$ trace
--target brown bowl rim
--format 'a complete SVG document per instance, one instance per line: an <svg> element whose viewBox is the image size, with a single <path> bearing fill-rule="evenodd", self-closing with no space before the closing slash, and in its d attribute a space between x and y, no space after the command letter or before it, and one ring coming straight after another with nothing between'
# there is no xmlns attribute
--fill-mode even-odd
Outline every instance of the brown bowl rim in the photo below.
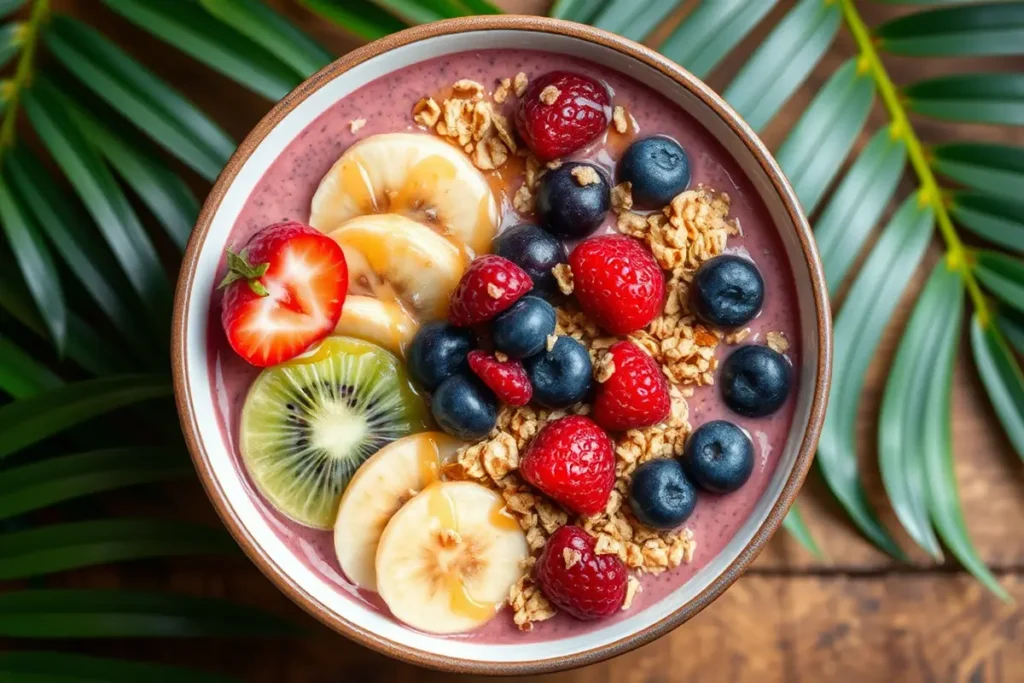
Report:
<svg viewBox="0 0 1024 683"><path fill-rule="evenodd" d="M724 592L745 571L777 529L795 499L811 465L823 422L830 383L832 346L830 311L823 271L810 228L790 184L757 135L723 99L686 70L645 46L593 27L545 17L518 15L495 15L452 19L413 27L372 42L341 57L300 84L265 115L231 157L208 195L187 246L176 290L172 331L172 363L174 390L184 437L207 495L232 535L259 569L296 604L328 627L363 645L397 659L443 671L474 674L518 675L552 673L591 664L622 654L650 642L689 620ZM192 290L198 257L215 214L227 190L246 161L272 129L301 102L333 78L366 61L396 48L441 35L485 30L510 30L548 33L580 39L612 49L657 70L698 97L737 134L768 176L788 213L799 240L811 280L817 323L818 348L817 373L808 424L794 467L769 515L734 561L707 588L671 614L643 629L613 642L565 657L513 662L484 661L446 657L390 641L327 610L270 559L233 512L212 472L198 432L188 384L187 329L186 305Z"/></svg>

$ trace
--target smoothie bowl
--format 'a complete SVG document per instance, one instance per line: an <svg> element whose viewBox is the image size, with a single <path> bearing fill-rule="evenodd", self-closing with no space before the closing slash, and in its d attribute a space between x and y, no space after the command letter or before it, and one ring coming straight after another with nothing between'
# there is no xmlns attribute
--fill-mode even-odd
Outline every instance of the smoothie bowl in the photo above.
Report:
<svg viewBox="0 0 1024 683"><path fill-rule="evenodd" d="M694 616L740 576L782 521L810 466L824 412L831 348L827 298L810 231L788 184L760 141L726 104L698 80L646 48L588 27L533 17L486 17L429 24L373 43L326 67L285 98L245 140L214 187L189 244L176 297L173 349L176 393L184 432L203 483L223 520L252 559L293 600L336 631L394 657L442 669L482 673L538 673L591 663L646 643Z"/></svg>

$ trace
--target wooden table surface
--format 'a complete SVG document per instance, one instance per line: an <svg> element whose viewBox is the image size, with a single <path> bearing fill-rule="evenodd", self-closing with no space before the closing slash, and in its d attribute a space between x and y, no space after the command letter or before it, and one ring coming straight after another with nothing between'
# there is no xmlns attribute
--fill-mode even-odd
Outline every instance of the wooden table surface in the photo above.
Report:
<svg viewBox="0 0 1024 683"><path fill-rule="evenodd" d="M907 683L1024 681L1024 610L997 601L954 564L935 566L916 556L914 564L898 564L872 548L853 530L814 474L800 499L810 525L827 556L816 560L780 532L742 580L695 619L659 641L611 661L581 670L542 678L563 683L652 683L664 681L741 682L903 681ZM309 624L312 636L292 641L95 643L84 650L131 657L148 657L230 673L252 682L326 683L337 681L439 681L457 678L394 662L339 637L303 615L246 561L147 563L71 573L62 580L66 586L129 587L228 597L274 610ZM965 347L961 344L952 415L959 484L970 532L983 557L1019 604L1024 602L1024 469L997 425ZM177 53L102 9L98 0L57 0L57 4L97 25L189 95L240 140L270 104ZM859 423L862 465L873 498L892 530L898 528L884 501L873 447L884 380L912 301L906 296L886 334L865 386ZM837 65L854 53L851 41L842 31L828 56L763 137L774 148L799 111ZM1024 143L1021 132L966 125L950 126L921 120L919 129L926 140L961 138ZM339 55L356 45L351 39L285 0L272 3ZM888 62L897 84L945 70L942 60L894 59ZM188 516L216 524L211 508L194 483L174 503ZM709 80L720 89L764 33L763 26ZM497 4L516 11L544 11L545 0L506 0ZM863 11L870 25L901 10L864 3ZM132 498L124 504L135 513L164 504ZM877 103L862 143L886 118ZM956 71L981 70L985 67L960 60ZM1000 68L1022 69L1021 60L1004 60ZM777 18L792 2L782 1L769 18ZM204 195L207 188L197 180L196 191ZM937 243L930 258L941 253Z"/></svg>

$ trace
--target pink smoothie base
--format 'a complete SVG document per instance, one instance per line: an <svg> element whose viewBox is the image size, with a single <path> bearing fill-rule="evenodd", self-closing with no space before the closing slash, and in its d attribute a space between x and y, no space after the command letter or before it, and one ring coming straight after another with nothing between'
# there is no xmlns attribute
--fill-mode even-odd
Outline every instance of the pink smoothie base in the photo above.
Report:
<svg viewBox="0 0 1024 683"><path fill-rule="evenodd" d="M335 104L299 134L255 186L233 228L227 247L240 248L255 231L283 220L308 221L310 200L324 174L344 151L356 141L379 133L421 130L411 121L410 109L421 96L437 92L460 78L474 79L491 89L497 81L522 71L532 78L550 70L565 69L585 73L604 81L614 94L613 104L625 106L639 125L639 135L666 134L680 142L690 155L693 188L700 182L732 196L732 216L739 220L743 234L729 239L730 251L745 251L755 260L766 282L765 305L745 343L762 342L767 331L783 331L791 346L786 356L799 368L799 327L794 280L778 237L750 183L722 147L690 117L654 91L623 74L574 58L541 52L494 50L459 54L422 62L366 85ZM698 544L691 563L658 575L642 575L642 586L629 611L601 622L601 626L650 606L684 584L719 554L751 513L769 483L793 421L795 396L771 418L745 419L726 410L715 386L698 388L689 402L691 424L694 428L713 419L728 419L744 427L753 437L756 456L754 474L740 491L722 497L701 493L696 510L686 524L694 533ZM219 295L210 311L209 366L216 383L211 387L224 439L238 467L242 469L237 443L240 414L249 387L259 371L238 358L229 348L220 325ZM333 532L305 528L275 511L262 499L246 475L250 493L277 534L303 562L335 585L340 593L387 613L387 608L376 595L354 587L343 575L333 552ZM579 635L597 627L561 614L526 633L517 630L507 609L474 633L451 637L487 642L530 642ZM584 155L611 171L614 160L600 144ZM503 228L531 220L517 216L506 200ZM363 118L367 124L355 134L350 131L350 121ZM718 354L721 360L730 348L723 344ZM613 230L611 216L604 230Z"/></svg>

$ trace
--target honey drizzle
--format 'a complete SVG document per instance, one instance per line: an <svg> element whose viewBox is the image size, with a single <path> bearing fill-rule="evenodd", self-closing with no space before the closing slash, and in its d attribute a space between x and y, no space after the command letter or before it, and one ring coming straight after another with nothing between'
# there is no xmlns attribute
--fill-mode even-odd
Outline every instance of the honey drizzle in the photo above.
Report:
<svg viewBox="0 0 1024 683"><path fill-rule="evenodd" d="M444 584L448 594L450 607L453 613L475 621L482 621L490 618L499 610L500 604L479 602L471 596L461 573L456 570L449 570L444 577ZM428 497L428 513L431 518L437 520L440 524L438 531L450 530L459 533L454 501L442 489L440 483L433 483L423 491Z"/></svg>
<svg viewBox="0 0 1024 683"><path fill-rule="evenodd" d="M439 481L440 479L440 449L438 443L432 436L424 435L419 441L419 447L417 456L422 486L425 488Z"/></svg>

